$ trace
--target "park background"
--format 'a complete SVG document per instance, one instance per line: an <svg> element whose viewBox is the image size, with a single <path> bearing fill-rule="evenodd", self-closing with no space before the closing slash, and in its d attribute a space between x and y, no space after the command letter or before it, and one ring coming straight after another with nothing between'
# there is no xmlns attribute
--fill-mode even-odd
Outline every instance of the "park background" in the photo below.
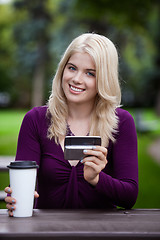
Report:
<svg viewBox="0 0 160 240"><path fill-rule="evenodd" d="M160 179L160 53L160 4L159 0L92 0L9 0L4 1L0 0L0 156L14 156L16 152L17 139L20 126L25 113L34 106L38 106L46 104L51 88L52 80L55 73L58 62L64 51L72 39L85 32L93 32L105 35L115 43L119 54L119 76L121 84L123 108L128 110L133 116L135 120L137 130L138 138L139 174L139 195L134 208L160 208L160 189L159 185ZM9 177L7 172L0 172L0 191L9 184ZM0 208L4 208L5 204L1 201Z"/></svg>

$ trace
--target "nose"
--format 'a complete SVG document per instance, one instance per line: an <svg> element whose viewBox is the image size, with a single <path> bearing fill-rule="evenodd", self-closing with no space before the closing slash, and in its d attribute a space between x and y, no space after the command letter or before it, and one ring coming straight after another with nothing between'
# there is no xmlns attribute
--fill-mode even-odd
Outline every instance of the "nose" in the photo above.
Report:
<svg viewBox="0 0 160 240"><path fill-rule="evenodd" d="M81 72L77 72L74 76L73 78L73 82L76 84L81 84L83 81L82 73Z"/></svg>

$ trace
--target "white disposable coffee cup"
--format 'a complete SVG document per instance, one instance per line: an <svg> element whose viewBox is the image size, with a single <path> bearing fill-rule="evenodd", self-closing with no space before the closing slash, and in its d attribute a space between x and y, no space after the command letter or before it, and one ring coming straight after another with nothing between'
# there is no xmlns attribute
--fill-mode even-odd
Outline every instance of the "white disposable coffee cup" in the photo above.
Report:
<svg viewBox="0 0 160 240"><path fill-rule="evenodd" d="M9 169L10 182L10 186L12 190L12 192L11 196L16 199L16 205L15 203L16 208L13 212L13 216L16 217L31 217L33 213L34 195L36 181L37 171L38 166L35 161L14 161L16 162L11 162L9 166L7 166Z"/></svg>

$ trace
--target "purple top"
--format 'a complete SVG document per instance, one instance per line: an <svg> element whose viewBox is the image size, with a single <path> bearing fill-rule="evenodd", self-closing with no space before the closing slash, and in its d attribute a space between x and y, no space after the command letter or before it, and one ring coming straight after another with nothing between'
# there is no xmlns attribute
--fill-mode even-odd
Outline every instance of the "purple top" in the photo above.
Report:
<svg viewBox="0 0 160 240"><path fill-rule="evenodd" d="M35 107L26 114L23 120L19 134L16 160L29 160L36 161L39 166L37 181L37 190L40 195L36 202L36 208L42 209L71 208L92 208L99 209L112 208L118 206L126 208L130 208L134 205L137 198L138 190L138 170L137 147L137 136L134 121L131 115L123 109L117 108L117 114L119 118L119 126L118 133L116 136L116 141L114 144L110 141L108 149L108 155L107 157L108 163L105 168L100 174L98 184L94 187L87 182L83 176L83 164L79 162L75 167L70 165L69 162L64 159L64 153L60 145L55 144L54 139L50 140L47 137L47 133L48 125L50 122L46 115L47 106L43 106L41 107ZM67 135L71 135L70 131Z"/></svg>

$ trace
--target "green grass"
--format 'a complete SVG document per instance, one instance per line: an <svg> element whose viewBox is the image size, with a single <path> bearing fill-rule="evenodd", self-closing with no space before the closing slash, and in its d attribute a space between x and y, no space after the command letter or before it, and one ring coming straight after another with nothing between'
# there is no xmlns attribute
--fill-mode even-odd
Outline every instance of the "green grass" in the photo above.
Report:
<svg viewBox="0 0 160 240"><path fill-rule="evenodd" d="M22 120L26 112L27 111L21 110L1 110L0 113L0 155L15 155L16 151L17 142L18 134Z"/></svg>
<svg viewBox="0 0 160 240"><path fill-rule="evenodd" d="M148 147L154 142L156 138L160 137L160 118L156 116L156 115L152 109L145 110L141 111L143 119L147 121L156 121L156 130L152 132L145 134L138 134L138 144L139 166L139 193L137 201L134 208L160 208L160 192L159 188L160 176L160 164L156 163L152 157L148 153ZM14 110L2 111L1 109L0 114L0 155L15 155L17 143L18 134L23 117L26 111ZM4 189L8 185L9 179L8 173L0 172L0 190ZM130 110L129 108L129 112L135 117L135 110ZM0 202L0 208L4 208L5 204Z"/></svg>
<svg viewBox="0 0 160 240"><path fill-rule="evenodd" d="M155 139L152 134L147 134L149 135L143 135L138 137L138 146L139 152L138 150L139 162L139 193L137 201L134 207L135 208L160 208L160 191L159 187L160 177L160 164L154 161L154 160L148 153L148 148L149 146Z"/></svg>

